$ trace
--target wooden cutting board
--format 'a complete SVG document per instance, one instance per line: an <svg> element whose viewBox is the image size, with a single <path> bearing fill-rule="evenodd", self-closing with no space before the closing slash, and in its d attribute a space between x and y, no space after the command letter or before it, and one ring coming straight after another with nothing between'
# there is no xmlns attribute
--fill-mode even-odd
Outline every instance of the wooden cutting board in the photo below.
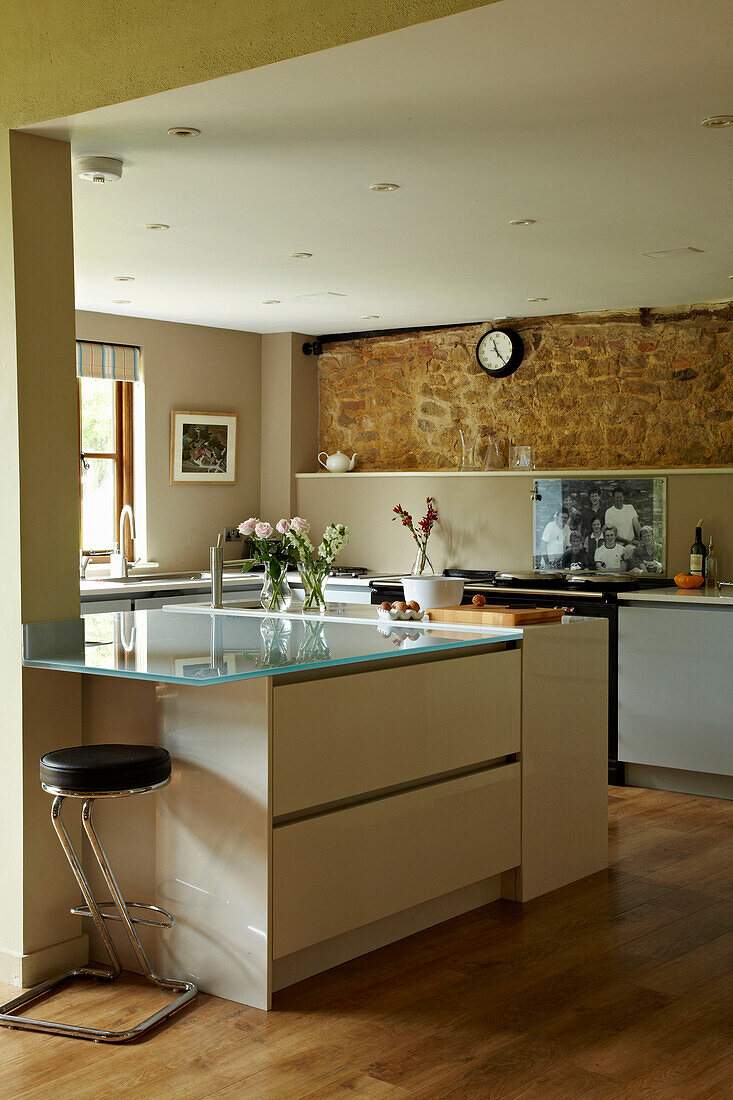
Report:
<svg viewBox="0 0 733 1100"><path fill-rule="evenodd" d="M433 609L427 609L427 616L430 621L471 625L514 626L518 627L542 623L559 622L562 618L564 613L562 609L541 608L531 607L514 609L496 605L480 607L469 605Z"/></svg>

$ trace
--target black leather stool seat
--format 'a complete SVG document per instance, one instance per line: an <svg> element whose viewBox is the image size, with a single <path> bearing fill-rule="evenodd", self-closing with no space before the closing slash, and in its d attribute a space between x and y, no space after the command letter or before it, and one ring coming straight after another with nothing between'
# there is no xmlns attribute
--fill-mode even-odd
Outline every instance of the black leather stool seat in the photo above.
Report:
<svg viewBox="0 0 733 1100"><path fill-rule="evenodd" d="M171 761L169 751L158 746L119 744L76 746L53 751L43 756L40 763L40 780L47 786L80 793L112 793L152 786L167 780L171 773Z"/></svg>

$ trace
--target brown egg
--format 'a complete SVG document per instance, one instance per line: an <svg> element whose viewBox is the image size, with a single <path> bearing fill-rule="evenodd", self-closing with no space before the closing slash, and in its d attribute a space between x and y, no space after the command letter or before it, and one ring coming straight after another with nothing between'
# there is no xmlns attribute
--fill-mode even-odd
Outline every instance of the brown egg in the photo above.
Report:
<svg viewBox="0 0 733 1100"><path fill-rule="evenodd" d="M385 601L380 604L380 610L387 610L387 611L391 609L391 605L389 602Z"/></svg>
<svg viewBox="0 0 733 1100"><path fill-rule="evenodd" d="M416 612L420 611L420 606L418 602L413 600L406 605L409 609Z"/></svg>
<svg viewBox="0 0 733 1100"><path fill-rule="evenodd" d="M395 610L401 612L405 612L407 609L407 604L403 601L397 601L392 605Z"/></svg>
<svg viewBox="0 0 733 1100"><path fill-rule="evenodd" d="M477 594L473 596L472 603L477 607L482 607L486 605L486 598L481 594Z"/></svg>

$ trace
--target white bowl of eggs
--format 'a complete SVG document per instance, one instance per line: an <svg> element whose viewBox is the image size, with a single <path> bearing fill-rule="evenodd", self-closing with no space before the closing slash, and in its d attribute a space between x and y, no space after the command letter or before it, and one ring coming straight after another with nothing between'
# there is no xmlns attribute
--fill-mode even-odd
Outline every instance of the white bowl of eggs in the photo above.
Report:
<svg viewBox="0 0 733 1100"><path fill-rule="evenodd" d="M404 598L408 605L415 601L423 608L433 608L452 607L460 605L463 596L464 586L464 580L460 578L447 577L438 575L424 575L400 578L404 589Z"/></svg>
<svg viewBox="0 0 733 1100"><path fill-rule="evenodd" d="M409 604L404 601L396 601L391 604L385 600L378 608L378 615L381 619L393 621L420 621L424 616L424 612L417 601L411 601Z"/></svg>

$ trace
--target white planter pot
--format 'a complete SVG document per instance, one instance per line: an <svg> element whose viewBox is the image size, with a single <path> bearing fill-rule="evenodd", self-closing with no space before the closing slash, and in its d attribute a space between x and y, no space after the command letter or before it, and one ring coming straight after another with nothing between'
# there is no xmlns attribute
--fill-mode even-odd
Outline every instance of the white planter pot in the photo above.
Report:
<svg viewBox="0 0 733 1100"><path fill-rule="evenodd" d="M415 601L419 604L421 609L448 607L460 605L464 589L464 579L430 575L405 577L401 578L406 602Z"/></svg>

